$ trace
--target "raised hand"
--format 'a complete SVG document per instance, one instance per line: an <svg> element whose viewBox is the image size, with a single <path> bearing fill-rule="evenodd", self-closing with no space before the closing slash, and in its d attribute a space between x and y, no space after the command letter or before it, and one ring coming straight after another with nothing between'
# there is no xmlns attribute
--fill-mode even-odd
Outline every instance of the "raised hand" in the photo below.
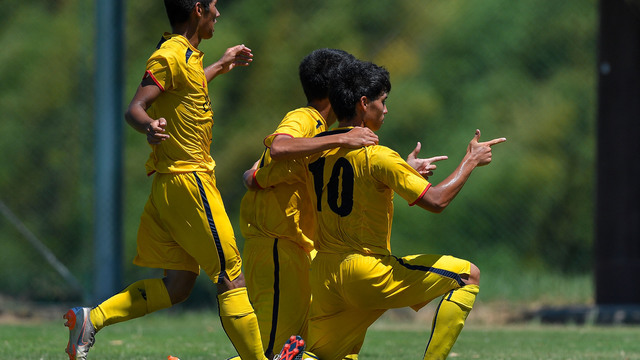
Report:
<svg viewBox="0 0 640 360"><path fill-rule="evenodd" d="M360 148L366 146L374 145L378 144L378 137L371 129L364 127L355 127L347 132L341 137L343 142L342 146L346 148Z"/></svg>
<svg viewBox="0 0 640 360"><path fill-rule="evenodd" d="M481 133L479 129L477 129L474 136L470 142L467 149L467 155L471 156L472 159L477 162L477 166L482 166L486 165L490 163L492 159L492 146L506 141L506 138L497 138L489 141L483 142L479 142L480 137Z"/></svg>
<svg viewBox="0 0 640 360"><path fill-rule="evenodd" d="M413 168L417 171L426 179L428 179L428 177L433 175L433 170L436 170L436 165L433 164L434 162L448 159L448 156L437 156L425 159L422 159L417 157L421 149L421 143L417 142L416 148L408 155L407 159L407 163Z"/></svg>
<svg viewBox="0 0 640 360"><path fill-rule="evenodd" d="M148 143L152 145L156 145L169 138L170 136L164 133L167 123L164 118L160 118L152 121L148 126L146 135Z"/></svg>
<svg viewBox="0 0 640 360"><path fill-rule="evenodd" d="M253 60L253 55L251 49L242 44L227 49L224 54L218 62L221 67L219 73L224 74L232 69L237 66L248 66Z"/></svg>

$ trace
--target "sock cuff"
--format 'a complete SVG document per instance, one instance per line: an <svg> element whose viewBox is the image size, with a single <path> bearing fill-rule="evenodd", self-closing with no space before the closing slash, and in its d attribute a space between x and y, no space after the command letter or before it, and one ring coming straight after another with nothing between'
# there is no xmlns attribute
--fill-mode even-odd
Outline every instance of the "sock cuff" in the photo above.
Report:
<svg viewBox="0 0 640 360"><path fill-rule="evenodd" d="M171 300L165 285L162 279L157 278L155 279L147 279L143 280L144 286L146 293L146 302L148 314L162 309L168 308L172 306Z"/></svg>
<svg viewBox="0 0 640 360"><path fill-rule="evenodd" d="M479 286L474 284L469 284L471 285L466 285L449 293L445 298L445 300L453 302L469 310L473 307L476 297L479 292Z"/></svg>
<svg viewBox="0 0 640 360"><path fill-rule="evenodd" d="M218 295L218 303L220 316L225 316L240 317L245 316L254 312L254 310L249 300L246 287L242 287L227 291L227 292Z"/></svg>

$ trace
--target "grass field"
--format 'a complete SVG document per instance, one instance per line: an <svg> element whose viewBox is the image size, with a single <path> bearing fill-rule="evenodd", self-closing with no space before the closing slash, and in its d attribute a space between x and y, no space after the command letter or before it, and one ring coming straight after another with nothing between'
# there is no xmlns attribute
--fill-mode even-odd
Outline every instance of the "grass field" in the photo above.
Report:
<svg viewBox="0 0 640 360"><path fill-rule="evenodd" d="M472 320L460 336L451 354L452 359L640 359L640 327L564 326L549 326L537 324L502 325L474 324ZM225 359L235 353L222 329L215 311L192 312L164 311L146 317L106 328L96 337L96 346L91 350L89 358L93 360L133 359L164 360L169 355L177 356L184 360L209 359ZM0 326L0 359L66 359L64 352L68 334L61 318L57 320L4 321ZM369 330L360 358L364 360L373 359L421 359L428 336L429 324L425 319L402 320L383 317Z"/></svg>

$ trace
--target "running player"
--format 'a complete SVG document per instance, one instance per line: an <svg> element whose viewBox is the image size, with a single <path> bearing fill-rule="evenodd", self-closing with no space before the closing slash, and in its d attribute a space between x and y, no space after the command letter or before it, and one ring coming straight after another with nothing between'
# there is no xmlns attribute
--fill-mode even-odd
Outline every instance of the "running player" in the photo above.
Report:
<svg viewBox="0 0 640 360"><path fill-rule="evenodd" d="M305 182L317 215L318 231L314 243L318 253L312 263L310 282L313 299L310 310L308 337L308 349L322 360L339 360L347 354L359 352L368 327L388 309L406 307L418 310L435 298L442 296L434 320L424 359L445 359L458 336L479 292L480 269L468 261L445 255L416 255L397 258L391 254L390 243L394 192L410 203L436 213L443 211L459 192L475 168L491 163L493 145L506 141L504 137L480 143L480 130L468 144L466 154L454 172L438 185L432 185L414 169L426 165L419 162L410 165L391 149L378 145L357 149L335 148L300 160L272 163L269 167L245 172L245 181L250 188L267 188L281 182ZM342 64L330 91L330 100L339 122L339 128L317 135L326 136L346 131L354 127L367 127L374 131L381 128L387 110L385 102L391 87L388 71L372 63L355 61Z"/></svg>
<svg viewBox="0 0 640 360"><path fill-rule="evenodd" d="M164 0L172 31L163 35L157 49L148 60L144 76L125 114L127 122L136 130L147 135L152 144L152 151L146 166L149 175L154 174L151 193L142 215L138 233L137 254L133 263L142 266L164 269L164 278L148 279L137 281L94 308L78 307L71 309L65 314L70 333L69 342L66 350L70 359L85 359L94 341L94 335L104 327L139 317L181 302L188 298L201 268L217 286L219 312L224 329L242 359L265 359L260 337L257 319L249 300L241 271L241 262L232 227L224 208L216 183L214 172L215 163L210 155L213 115L207 83L237 66L248 66L252 60L252 51L243 45L228 48L220 60L203 68L203 54L198 48L201 41L213 37L215 22L220 14L216 8L217 0Z"/></svg>

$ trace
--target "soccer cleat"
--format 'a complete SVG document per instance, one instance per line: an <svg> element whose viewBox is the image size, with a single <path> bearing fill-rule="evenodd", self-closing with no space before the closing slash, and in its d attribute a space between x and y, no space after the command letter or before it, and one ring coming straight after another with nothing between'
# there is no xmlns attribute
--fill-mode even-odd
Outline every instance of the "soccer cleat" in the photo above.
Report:
<svg viewBox="0 0 640 360"><path fill-rule="evenodd" d="M302 360L305 347L305 341L301 337L296 335L292 335L285 343L280 353L274 357L274 360Z"/></svg>
<svg viewBox="0 0 640 360"><path fill-rule="evenodd" d="M241 358L237 355L226 359L227 360L241 360Z"/></svg>
<svg viewBox="0 0 640 360"><path fill-rule="evenodd" d="M64 325L69 328L69 341L66 350L70 360L85 360L90 347L93 346L95 339L94 337L96 332L94 327L90 320L90 308L84 307L76 307L69 310L63 317L63 318L67 320Z"/></svg>

